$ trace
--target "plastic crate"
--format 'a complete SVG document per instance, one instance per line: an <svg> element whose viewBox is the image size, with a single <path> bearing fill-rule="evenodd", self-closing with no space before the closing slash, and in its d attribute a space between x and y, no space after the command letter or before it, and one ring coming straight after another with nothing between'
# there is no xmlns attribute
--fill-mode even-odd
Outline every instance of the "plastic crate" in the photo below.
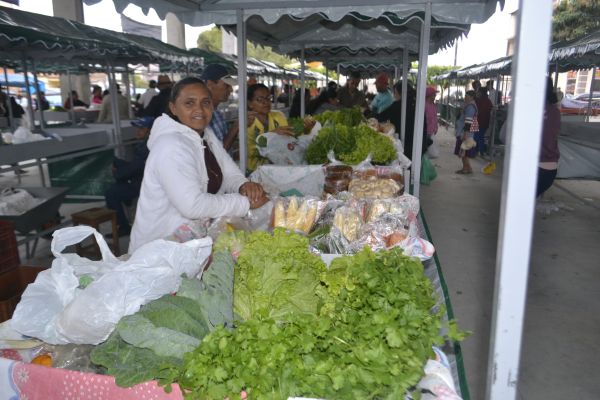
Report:
<svg viewBox="0 0 600 400"><path fill-rule="evenodd" d="M20 261L18 248L16 240L15 229L14 224L10 221L0 220L0 273L13 269L19 265L20 265Z"/></svg>
<svg viewBox="0 0 600 400"><path fill-rule="evenodd" d="M16 268L0 273L0 322L10 319L26 288L30 283L34 282L39 272L43 271L45 268L29 266L17 266Z"/></svg>

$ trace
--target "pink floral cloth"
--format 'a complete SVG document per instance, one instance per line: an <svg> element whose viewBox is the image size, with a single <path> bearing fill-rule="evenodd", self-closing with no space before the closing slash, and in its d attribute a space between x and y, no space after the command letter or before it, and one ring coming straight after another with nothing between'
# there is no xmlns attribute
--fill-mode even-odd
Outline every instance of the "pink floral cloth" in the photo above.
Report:
<svg viewBox="0 0 600 400"><path fill-rule="evenodd" d="M182 395L178 385L173 385L172 393L167 393L154 381L143 383L130 388L121 388L115 384L114 377L66 370L57 368L51 368L0 358L0 400L112 400L116 399L123 400L167 400L182 399Z"/></svg>

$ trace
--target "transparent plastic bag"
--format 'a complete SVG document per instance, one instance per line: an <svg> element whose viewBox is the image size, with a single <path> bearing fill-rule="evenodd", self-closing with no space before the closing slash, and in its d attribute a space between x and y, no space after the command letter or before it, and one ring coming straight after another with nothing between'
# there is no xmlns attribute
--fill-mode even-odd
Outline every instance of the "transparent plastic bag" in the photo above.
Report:
<svg viewBox="0 0 600 400"><path fill-rule="evenodd" d="M286 198L278 198L274 200L273 213L273 228L283 228L309 234L326 206L326 202L315 197L301 197L291 196Z"/></svg>
<svg viewBox="0 0 600 400"><path fill-rule="evenodd" d="M364 179L354 179L350 182L349 191L356 199L371 198L379 199L386 198L390 198L397 195L401 188L397 182L391 179L382 179L375 177Z"/></svg>

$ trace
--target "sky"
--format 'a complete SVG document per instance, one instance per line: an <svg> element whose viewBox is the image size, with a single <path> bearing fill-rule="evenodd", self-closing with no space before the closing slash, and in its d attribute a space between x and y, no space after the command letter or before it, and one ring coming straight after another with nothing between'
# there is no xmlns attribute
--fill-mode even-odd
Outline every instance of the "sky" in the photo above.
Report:
<svg viewBox="0 0 600 400"><path fill-rule="evenodd" d="M513 35L512 29L514 28L509 14L517 9L518 0L506 0L504 10L498 6L495 14L483 24L473 24L467 37L458 41L457 66L466 66L486 62L506 55L507 39ZM117 31L121 31L120 19L115 10L112 0L104 0L92 6L84 5L84 16L86 24ZM123 11L126 16L136 21L148 24L163 26L163 40L166 40L166 30L163 23L152 9L147 17L136 5L130 5ZM20 8L25 11L34 12L47 15L53 15L52 0L20 0ZM455 49L452 47L429 57L428 65L454 65L454 57ZM186 48L196 47L196 41L199 34L212 27L191 27L186 25ZM0 0L0 4L6 4Z"/></svg>

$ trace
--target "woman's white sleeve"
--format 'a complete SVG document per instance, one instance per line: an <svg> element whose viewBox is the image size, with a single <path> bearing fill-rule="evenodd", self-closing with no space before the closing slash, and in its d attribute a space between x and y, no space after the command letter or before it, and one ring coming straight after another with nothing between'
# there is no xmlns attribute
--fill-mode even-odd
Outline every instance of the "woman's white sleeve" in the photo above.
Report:
<svg viewBox="0 0 600 400"><path fill-rule="evenodd" d="M154 147L151 151L158 152L154 155L160 160L161 167L156 169L159 181L167 195L170 203L174 205L182 216L189 219L208 218L215 218L223 216L243 216L247 214L250 205L247 198L239 194L210 194L205 192L206 181L202 181L199 169L199 161L192 148L184 146L182 142L172 141Z"/></svg>

